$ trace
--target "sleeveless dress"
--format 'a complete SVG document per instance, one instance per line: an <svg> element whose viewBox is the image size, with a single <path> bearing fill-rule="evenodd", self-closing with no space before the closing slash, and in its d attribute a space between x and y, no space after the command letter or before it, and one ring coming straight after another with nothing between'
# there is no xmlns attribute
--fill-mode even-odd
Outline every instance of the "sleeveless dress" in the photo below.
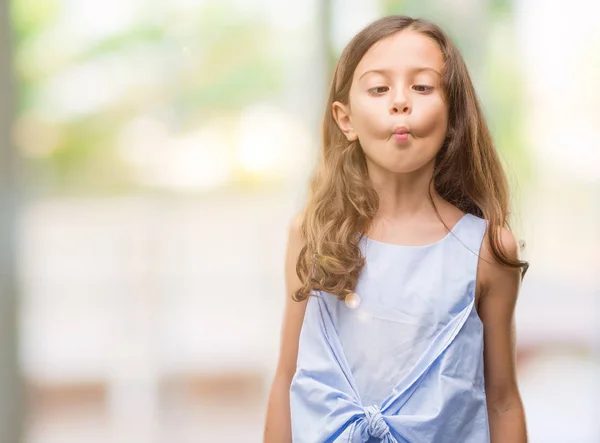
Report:
<svg viewBox="0 0 600 443"><path fill-rule="evenodd" d="M490 441L483 372L483 326L475 308L475 293L478 256L488 222L471 214L465 214L442 240L426 246L404 246L385 243L361 237L361 249L366 261L358 280L353 303L341 301L334 295L316 291L308 300L300 336L297 367L290 389L290 405L293 443L349 442L420 443L486 443Z"/></svg>

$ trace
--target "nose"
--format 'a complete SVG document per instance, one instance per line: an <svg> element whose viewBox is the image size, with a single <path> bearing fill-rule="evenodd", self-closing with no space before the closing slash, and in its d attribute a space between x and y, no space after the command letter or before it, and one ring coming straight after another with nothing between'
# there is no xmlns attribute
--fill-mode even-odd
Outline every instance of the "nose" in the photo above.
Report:
<svg viewBox="0 0 600 443"><path fill-rule="evenodd" d="M395 114L405 114L410 112L410 106L406 95L403 91L399 91L394 97L390 107L390 114L394 115Z"/></svg>

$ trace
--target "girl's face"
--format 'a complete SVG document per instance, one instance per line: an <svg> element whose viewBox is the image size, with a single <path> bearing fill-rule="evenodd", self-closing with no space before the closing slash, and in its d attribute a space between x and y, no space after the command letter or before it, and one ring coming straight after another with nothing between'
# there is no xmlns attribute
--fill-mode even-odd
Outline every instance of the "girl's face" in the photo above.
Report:
<svg viewBox="0 0 600 443"><path fill-rule="evenodd" d="M442 53L435 41L419 33L407 30L399 32L376 43L368 50L355 69L350 90L348 104L334 102L332 111L339 127L350 141L359 140L366 157L369 169L376 168L398 173L410 173L433 165L447 133L448 108L443 95L441 75L444 64Z"/></svg>

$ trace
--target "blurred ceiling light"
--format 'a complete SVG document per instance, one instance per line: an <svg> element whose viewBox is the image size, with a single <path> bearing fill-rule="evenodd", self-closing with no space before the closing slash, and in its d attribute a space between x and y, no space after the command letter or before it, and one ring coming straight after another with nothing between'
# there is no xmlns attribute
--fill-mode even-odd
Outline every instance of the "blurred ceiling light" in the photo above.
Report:
<svg viewBox="0 0 600 443"><path fill-rule="evenodd" d="M160 57L143 50L134 54L113 55L104 57L68 68L43 83L36 106L39 111L56 119L70 120L85 114L96 112L114 104L118 101L132 97L141 87L148 91L146 95L151 94L151 85L158 85L165 80L160 77L163 73L157 66L161 61Z"/></svg>
<svg viewBox="0 0 600 443"><path fill-rule="evenodd" d="M226 141L219 132L207 129L202 130L171 140L167 147L168 156L165 163L156 168L156 183L164 186L181 190L190 189L204 189L217 188L224 185L230 181L232 171Z"/></svg>
<svg viewBox="0 0 600 443"><path fill-rule="evenodd" d="M590 9L588 0L573 0L568 7L557 1L528 0L516 3L519 44L522 52L520 60L523 65L524 80L528 90L529 102L527 109L530 126L529 139L541 168L541 172L545 172L548 180L556 181L556 173L591 181L600 181L600 151L596 148L600 142L600 130L594 118L600 111L600 102L590 98L599 96L600 90L599 74L600 60L600 33L596 24L597 18L596 14L581 14L582 10ZM577 27L587 32L555 32L566 23L577 23ZM565 126L567 120L568 130L553 130Z"/></svg>
<svg viewBox="0 0 600 443"><path fill-rule="evenodd" d="M298 119L271 105L259 104L247 108L242 111L238 132L237 161L242 172L260 176L267 176L274 175L287 177L291 174L304 172L303 168L306 164L310 151L309 132Z"/></svg>
<svg viewBox="0 0 600 443"><path fill-rule="evenodd" d="M140 117L126 125L120 135L118 142L119 152L122 158L128 163L139 169L154 168L154 164L161 163L164 149L169 137L167 129L163 123L155 119L144 117Z"/></svg>
<svg viewBox="0 0 600 443"><path fill-rule="evenodd" d="M230 145L220 128L207 126L196 132L172 138L161 122L148 118L139 118L126 127L119 139L119 147L122 158L133 166L138 181L149 186L183 190L212 189L225 185L231 180L232 169L228 146Z"/></svg>
<svg viewBox="0 0 600 443"><path fill-rule="evenodd" d="M113 102L125 93L128 85L129 69L125 64L113 67L116 69L104 69L99 62L92 62L73 67L52 78L44 86L41 92L39 106L45 113L52 113L59 118L70 119L80 115L96 111Z"/></svg>
<svg viewBox="0 0 600 443"><path fill-rule="evenodd" d="M105 38L122 32L132 27L135 23L148 15L147 10L152 7L145 0L104 0L100 2L96 0L63 0L61 9L60 24L62 29L83 46L87 46Z"/></svg>

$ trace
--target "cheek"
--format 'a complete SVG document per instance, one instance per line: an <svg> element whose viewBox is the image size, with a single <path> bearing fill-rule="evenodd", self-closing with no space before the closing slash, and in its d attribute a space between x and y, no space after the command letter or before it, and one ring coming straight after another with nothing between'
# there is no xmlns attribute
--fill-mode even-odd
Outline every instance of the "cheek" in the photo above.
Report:
<svg viewBox="0 0 600 443"><path fill-rule="evenodd" d="M421 118L419 118L415 129L417 129L422 137L441 134L442 136L446 133L448 121L448 114L446 106L442 103L424 106L421 110Z"/></svg>
<svg viewBox="0 0 600 443"><path fill-rule="evenodd" d="M387 119L380 116L386 115L384 108L383 112L380 108L383 101L380 102L371 100L372 101L365 101L364 103L358 102L355 108L356 112L353 113L353 126L361 138L380 138L390 136L390 126Z"/></svg>

